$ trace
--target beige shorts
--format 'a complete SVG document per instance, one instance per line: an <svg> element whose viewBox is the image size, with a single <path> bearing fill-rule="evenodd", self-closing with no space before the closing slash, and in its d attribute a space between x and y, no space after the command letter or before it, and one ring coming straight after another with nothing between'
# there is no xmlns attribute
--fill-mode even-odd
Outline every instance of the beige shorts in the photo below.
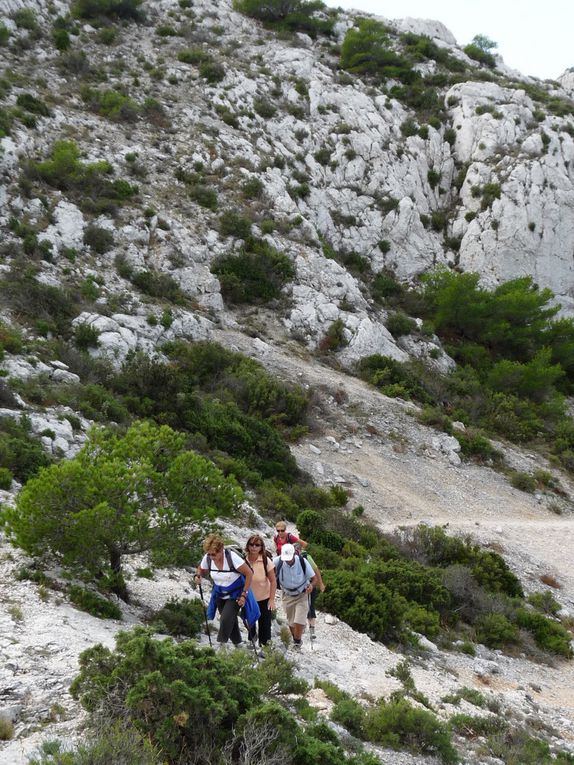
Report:
<svg viewBox="0 0 574 765"><path fill-rule="evenodd" d="M282 603L286 616L289 627L294 624L305 625L307 620L307 615L309 606L308 601L308 594L304 592L298 595L293 596L283 592L282 595Z"/></svg>

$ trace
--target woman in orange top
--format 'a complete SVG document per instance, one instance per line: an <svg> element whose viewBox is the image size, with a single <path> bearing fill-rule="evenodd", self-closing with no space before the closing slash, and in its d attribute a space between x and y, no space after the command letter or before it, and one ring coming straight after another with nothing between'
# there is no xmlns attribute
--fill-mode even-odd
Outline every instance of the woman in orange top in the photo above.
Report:
<svg viewBox="0 0 574 765"><path fill-rule="evenodd" d="M257 623L250 628L249 639L253 641L257 636L262 647L271 639L271 624L276 588L276 580L273 562L268 556L262 536L255 534L248 539L246 546L246 559L253 570L253 577L250 584L253 593L261 611L261 615Z"/></svg>

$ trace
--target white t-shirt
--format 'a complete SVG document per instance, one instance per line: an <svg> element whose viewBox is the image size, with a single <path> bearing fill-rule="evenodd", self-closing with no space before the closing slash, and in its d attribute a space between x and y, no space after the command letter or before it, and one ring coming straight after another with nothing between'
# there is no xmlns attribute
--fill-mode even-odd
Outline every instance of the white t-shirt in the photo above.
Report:
<svg viewBox="0 0 574 765"><path fill-rule="evenodd" d="M226 555L224 551L223 568L219 569L213 559L211 559L211 567L209 558L206 553L200 563L200 568L206 570L211 569L210 574L214 584L225 587L228 587L236 581L241 575L234 571L230 571ZM234 566L238 568L246 562L241 557L231 550L226 551L231 556L231 560Z"/></svg>

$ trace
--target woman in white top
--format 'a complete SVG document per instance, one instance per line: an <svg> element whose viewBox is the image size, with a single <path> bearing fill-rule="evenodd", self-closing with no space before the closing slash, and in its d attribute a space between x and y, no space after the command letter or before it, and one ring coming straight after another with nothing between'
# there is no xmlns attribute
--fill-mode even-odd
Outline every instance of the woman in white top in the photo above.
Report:
<svg viewBox="0 0 574 765"><path fill-rule="evenodd" d="M205 554L197 570L196 581L200 581L202 576L210 576L214 584L217 608L220 614L220 625L217 640L220 644L226 644L230 638L236 647L242 642L237 617L241 608L245 605L253 573L251 569L243 559L233 551L225 549L224 540L216 534L210 534L203 543Z"/></svg>

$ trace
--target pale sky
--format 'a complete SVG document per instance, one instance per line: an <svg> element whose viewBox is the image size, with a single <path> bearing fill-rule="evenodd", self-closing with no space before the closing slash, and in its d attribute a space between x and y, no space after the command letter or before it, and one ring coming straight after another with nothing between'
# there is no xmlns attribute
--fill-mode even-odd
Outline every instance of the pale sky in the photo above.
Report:
<svg viewBox="0 0 574 765"><path fill-rule="evenodd" d="M461 47L468 44L476 34L483 34L498 43L497 53L501 54L506 64L525 74L543 78L555 79L570 67L574 67L574 0L471 0L376 0L326 0L326 4L332 7L361 10L390 19L413 17L441 21L452 33Z"/></svg>

